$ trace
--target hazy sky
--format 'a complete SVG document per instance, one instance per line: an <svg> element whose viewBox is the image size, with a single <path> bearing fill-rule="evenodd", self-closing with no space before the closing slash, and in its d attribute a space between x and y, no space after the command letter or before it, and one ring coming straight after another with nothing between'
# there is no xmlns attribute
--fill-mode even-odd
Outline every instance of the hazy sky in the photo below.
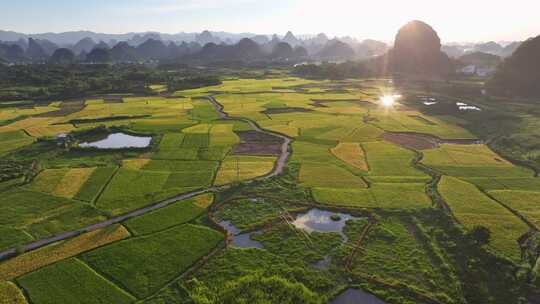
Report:
<svg viewBox="0 0 540 304"><path fill-rule="evenodd" d="M279 33L284 34L288 29L298 34L313 34L324 32L331 36L350 36L362 39L366 38L392 40L398 28L409 20L416 19L422 20L432 25L444 41L520 40L540 34L540 0L515 0L511 1L493 0L315 0L91 0L0 0L0 29L29 33L56 32L78 30L88 30L110 33L157 31L170 33L185 32L198 32L205 29L234 32L251 32L265 34Z"/></svg>

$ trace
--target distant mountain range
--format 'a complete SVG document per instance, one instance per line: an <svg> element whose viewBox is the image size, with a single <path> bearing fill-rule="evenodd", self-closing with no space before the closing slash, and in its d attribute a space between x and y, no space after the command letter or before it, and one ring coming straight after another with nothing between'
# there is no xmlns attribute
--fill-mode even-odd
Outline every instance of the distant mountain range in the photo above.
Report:
<svg viewBox="0 0 540 304"><path fill-rule="evenodd" d="M62 57L67 54L65 50L72 51L74 60L81 61L92 61L97 52L99 58L113 61L172 60L194 58L193 54L201 52L200 57L206 60L243 60L230 51L240 43L240 48L249 46L248 40L256 44L260 51L260 56L251 57L252 60L258 59L287 60L292 59L339 60L360 59L367 58L383 54L387 51L388 47L385 43L373 40L358 41L350 37L330 38L323 33L312 36L305 35L300 38L289 32L282 36L276 34L271 36L246 33L238 34L205 31L200 33L193 33L165 34L152 32L142 33L114 34L104 34L84 31L76 32L34 34L30 35L13 32L0 31L0 58L10 62L43 62L52 57L59 48L62 52L54 58ZM109 55L97 50L106 50ZM281 44L278 50L274 49Z"/></svg>
<svg viewBox="0 0 540 304"><path fill-rule="evenodd" d="M67 49L73 52L76 60L85 61L87 55L96 49L110 49L111 58L117 58L139 60L145 60L149 58L168 59L176 59L199 52L208 44L213 44L225 51L226 47L235 45L244 39L248 38L260 46L262 53L268 54L272 53L274 47L281 42L287 43L292 49L301 48L307 52L307 58L317 60L335 60L364 59L384 54L389 48L386 43L374 40L359 41L350 37L342 37L330 38L325 34L296 36L290 31L283 35L259 35L251 33L236 33L204 31L200 33L187 33L167 34L155 32L116 34L97 33L89 31L78 31L59 33L26 34L0 30L0 58L5 62L39 62L47 60L59 49ZM522 42L508 42L504 44L493 42L485 43L450 43L442 46L442 51L452 58L459 58L467 54L479 52L498 56L504 58L509 56L520 46ZM153 49L154 55L148 46L153 44ZM298 50L296 55L300 54L303 50ZM208 54L202 57L210 58ZM142 49L137 53L138 48Z"/></svg>
<svg viewBox="0 0 540 304"><path fill-rule="evenodd" d="M442 50L444 52L449 56L453 58L458 58L464 55L471 53L475 53L479 52L494 55L505 58L511 56L514 52L522 43L521 41L508 42L504 44L491 41L492 42L478 43L464 43L458 44L456 43L443 45Z"/></svg>

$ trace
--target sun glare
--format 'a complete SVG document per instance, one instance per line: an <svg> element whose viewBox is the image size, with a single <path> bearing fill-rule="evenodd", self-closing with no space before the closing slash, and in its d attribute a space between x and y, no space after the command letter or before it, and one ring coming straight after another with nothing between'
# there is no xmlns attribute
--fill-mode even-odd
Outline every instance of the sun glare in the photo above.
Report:
<svg viewBox="0 0 540 304"><path fill-rule="evenodd" d="M394 105L396 101L395 97L393 96L387 95L382 97L381 100L382 105L386 107L390 107Z"/></svg>

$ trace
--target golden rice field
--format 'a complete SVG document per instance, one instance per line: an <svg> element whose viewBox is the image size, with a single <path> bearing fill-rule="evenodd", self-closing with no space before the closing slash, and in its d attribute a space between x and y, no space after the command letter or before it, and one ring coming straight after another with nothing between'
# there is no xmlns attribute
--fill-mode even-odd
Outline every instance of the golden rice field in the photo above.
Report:
<svg viewBox="0 0 540 304"><path fill-rule="evenodd" d="M365 154L359 143L346 143L340 142L337 146L331 149L331 152L339 159L361 170L365 171L369 171L369 168L365 158Z"/></svg>
<svg viewBox="0 0 540 304"><path fill-rule="evenodd" d="M129 232L121 225L116 225L110 227L86 233L69 240L53 244L43 248L20 255L4 262L0 263L0 280L10 280L37 269L79 254L110 243L126 238L130 236Z"/></svg>
<svg viewBox="0 0 540 304"><path fill-rule="evenodd" d="M8 281L0 281L0 304L27 304L27 302L23 294L19 288L13 283Z"/></svg>
<svg viewBox="0 0 540 304"><path fill-rule="evenodd" d="M276 158L274 157L264 157L242 156L228 156L221 164L216 177L214 184L219 185L243 181L268 174L273 169Z"/></svg>

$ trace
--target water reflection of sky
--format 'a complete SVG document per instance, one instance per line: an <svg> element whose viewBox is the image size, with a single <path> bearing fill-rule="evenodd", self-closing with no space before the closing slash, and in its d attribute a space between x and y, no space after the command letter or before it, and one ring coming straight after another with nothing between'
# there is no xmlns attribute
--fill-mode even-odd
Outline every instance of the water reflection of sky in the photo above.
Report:
<svg viewBox="0 0 540 304"><path fill-rule="evenodd" d="M349 288L343 292L330 302L330 304L354 304L358 303L367 304L385 304L387 303L371 294L359 289L355 289Z"/></svg>
<svg viewBox="0 0 540 304"><path fill-rule="evenodd" d="M310 233L314 231L325 232L342 232L343 229L347 221L356 218L348 214L338 213L316 209L312 209L306 213L299 214L293 224L296 228L302 229ZM335 221L331 219L332 215L336 215L340 216L340 221Z"/></svg>
<svg viewBox="0 0 540 304"><path fill-rule="evenodd" d="M114 133L109 135L104 139L99 141L93 142L85 142L78 145L81 147L92 147L102 149L111 149L134 148L144 148L149 146L151 141L152 137L142 137L134 136L122 133Z"/></svg>

